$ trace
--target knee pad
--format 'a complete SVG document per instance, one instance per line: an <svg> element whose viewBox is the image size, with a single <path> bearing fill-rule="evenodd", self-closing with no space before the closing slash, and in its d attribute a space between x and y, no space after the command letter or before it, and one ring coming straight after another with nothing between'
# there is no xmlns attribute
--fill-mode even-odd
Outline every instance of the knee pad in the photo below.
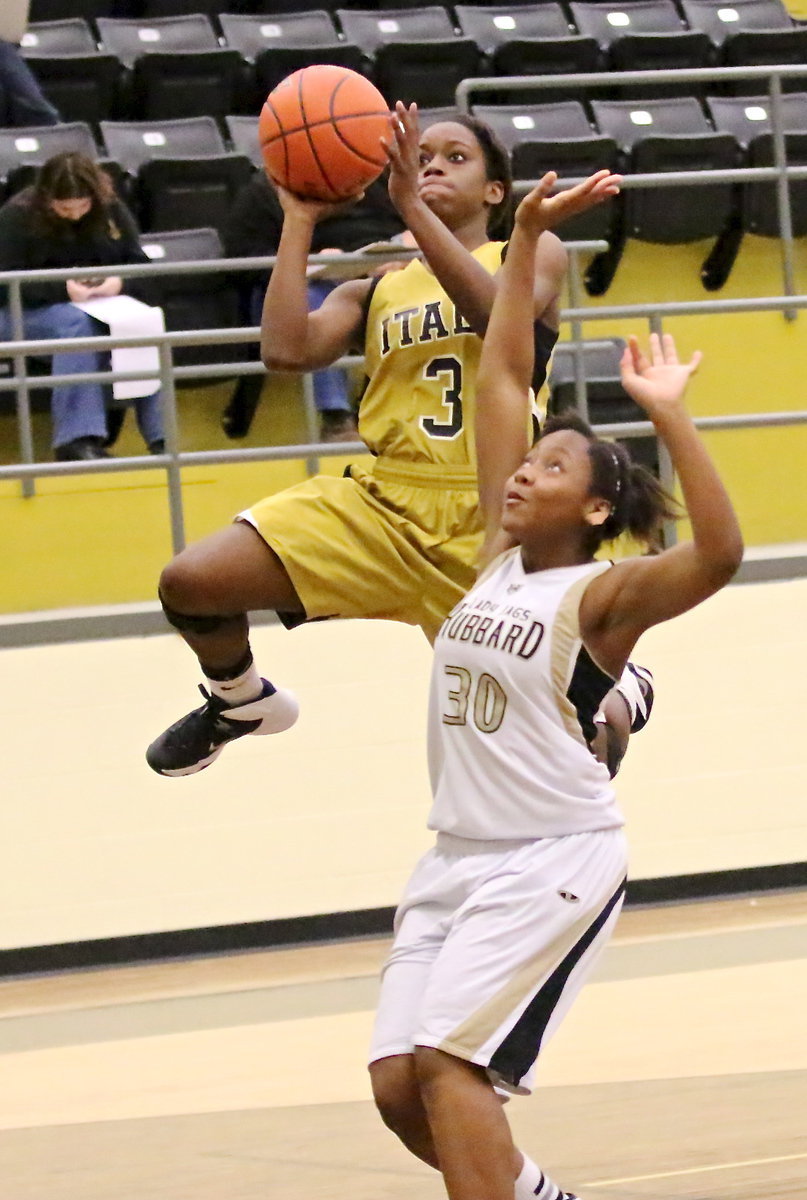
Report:
<svg viewBox="0 0 807 1200"><path fill-rule="evenodd" d="M217 632L223 624L241 614L223 615L211 615L203 616L181 613L173 609L166 604L161 594L158 595L167 621L175 628L181 632L186 632L201 635L211 634Z"/></svg>

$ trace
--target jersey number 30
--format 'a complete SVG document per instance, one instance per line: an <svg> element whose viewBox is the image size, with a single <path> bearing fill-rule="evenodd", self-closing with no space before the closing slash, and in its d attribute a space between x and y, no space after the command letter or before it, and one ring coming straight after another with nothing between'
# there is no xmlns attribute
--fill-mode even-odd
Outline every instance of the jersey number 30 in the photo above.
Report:
<svg viewBox="0 0 807 1200"><path fill-rule="evenodd" d="M471 672L463 667L446 665L444 669L447 676L457 685L449 690L448 697L453 711L443 714L442 721L448 725L466 725L469 718L481 733L494 733L501 727L507 704L507 695L499 682L492 676L486 673L481 674L475 684Z"/></svg>
<svg viewBox="0 0 807 1200"><path fill-rule="evenodd" d="M461 391L462 381L462 365L455 357L445 356L432 359L424 368L424 377L429 380L444 379L441 402L448 410L448 421L440 422L431 417L420 417L420 427L430 437L449 439L455 439L463 429L463 412Z"/></svg>

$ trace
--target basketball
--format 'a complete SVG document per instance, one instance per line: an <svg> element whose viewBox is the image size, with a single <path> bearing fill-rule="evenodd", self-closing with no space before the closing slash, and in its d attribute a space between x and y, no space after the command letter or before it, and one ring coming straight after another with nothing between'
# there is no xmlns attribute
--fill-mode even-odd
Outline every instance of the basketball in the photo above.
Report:
<svg viewBox="0 0 807 1200"><path fill-rule="evenodd" d="M274 182L298 195L328 201L339 200L360 192L382 172L388 161L379 139L389 134L389 107L381 94L367 78L347 68L325 64L308 66L289 75L267 96L259 120L259 139L267 172Z"/></svg>

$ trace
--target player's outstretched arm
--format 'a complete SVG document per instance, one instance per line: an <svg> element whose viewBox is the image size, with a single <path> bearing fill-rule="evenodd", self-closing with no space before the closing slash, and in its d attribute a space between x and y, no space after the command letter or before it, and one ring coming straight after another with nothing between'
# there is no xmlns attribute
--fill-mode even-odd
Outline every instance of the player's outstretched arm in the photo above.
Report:
<svg viewBox="0 0 807 1200"><path fill-rule="evenodd" d="M508 253L499 276L497 291L484 341L477 381L476 434L480 503L486 530L484 562L500 549L499 529L504 483L525 458L530 445L529 394L534 365L533 313L532 304L536 279L536 246L542 234L565 219L616 193L621 179L603 170L576 187L552 196L558 176L549 172L518 206Z"/></svg>
<svg viewBox="0 0 807 1200"><path fill-rule="evenodd" d="M692 531L692 540L678 544L657 556L628 560L592 582L581 604L581 621L610 659L627 657L640 634L647 628L676 616L697 605L728 583L742 562L743 542L735 511L714 464L686 408L684 398L688 382L701 360L697 351L688 363L680 363L673 336L652 334L648 356L640 350L637 340L632 337L620 363L623 386L649 417L668 450L682 489L684 503Z"/></svg>
<svg viewBox="0 0 807 1200"><path fill-rule="evenodd" d="M306 271L315 224L346 207L345 201L337 204L298 197L278 186L276 190L285 215L275 262L264 301L261 325L261 354L266 367L277 370L304 371L326 367L350 349L362 320L362 303L370 285L367 280L350 281L335 288L319 309L309 314Z"/></svg>

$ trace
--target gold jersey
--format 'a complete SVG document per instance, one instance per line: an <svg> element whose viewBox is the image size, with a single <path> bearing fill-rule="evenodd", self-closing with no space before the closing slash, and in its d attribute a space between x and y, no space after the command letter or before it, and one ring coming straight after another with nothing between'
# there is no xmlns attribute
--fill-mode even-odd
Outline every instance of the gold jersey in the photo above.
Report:
<svg viewBox="0 0 807 1200"><path fill-rule="evenodd" d="M369 381L359 409L360 436L375 454L410 463L431 463L475 470L474 417L473 407L482 340L469 326L430 270L419 260L413 260L404 269L384 274L374 288L368 310L365 339L365 363ZM493 275L501 264L504 242L487 242L473 252L474 258Z"/></svg>

